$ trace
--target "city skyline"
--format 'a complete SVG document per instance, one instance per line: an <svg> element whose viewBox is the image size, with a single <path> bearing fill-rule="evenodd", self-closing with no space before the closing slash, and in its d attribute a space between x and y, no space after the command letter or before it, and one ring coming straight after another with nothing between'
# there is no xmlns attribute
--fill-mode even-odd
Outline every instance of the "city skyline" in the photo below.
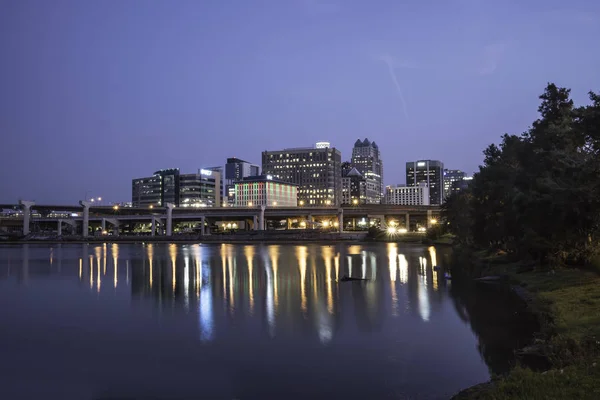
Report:
<svg viewBox="0 0 600 400"><path fill-rule="evenodd" d="M132 179L165 167L191 171L207 165L223 165L227 157L237 157L257 164L262 150L311 145L325 139L333 144L347 161L355 139L368 137L379 144L385 165L384 186L404 182L404 162L419 159L442 160L447 168L476 173L487 144L498 143L503 132L518 134L527 129L538 105L538 96L549 81L571 88L575 103L584 103L588 91L600 88L600 54L586 50L600 33L600 4L577 0L566 7L557 1L506 4L455 0L432 6L423 3L406 5L384 0L375 7L357 3L297 0L286 3L264 1L265 8L242 3L233 8L221 3L181 2L176 6L165 3L111 3L22 1L9 3L0 15L0 53L10 55L0 67L0 130L3 139L0 148L0 202L13 203L20 199L72 204L88 195L110 203L129 199Z"/></svg>

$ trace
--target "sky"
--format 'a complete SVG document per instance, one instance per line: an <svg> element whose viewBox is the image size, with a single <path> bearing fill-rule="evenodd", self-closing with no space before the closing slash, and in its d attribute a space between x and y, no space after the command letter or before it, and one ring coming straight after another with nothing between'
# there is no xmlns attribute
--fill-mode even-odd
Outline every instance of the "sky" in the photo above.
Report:
<svg viewBox="0 0 600 400"><path fill-rule="evenodd" d="M441 159L447 168L475 172L482 161L482 150L506 133L522 134L537 117L538 98L549 81L571 89L575 103L586 104L588 90L600 91L600 2L588 0L435 0L191 0L165 1L151 0L0 0L0 203L15 203L21 198L47 204L75 204L86 196L102 197L107 202L131 201L131 179L147 176L162 168L179 168L184 173L196 172L199 168L223 165L229 156L260 164L262 150L311 146L318 141L328 141L342 152L342 158L349 161L356 138L375 140L382 151L385 184L404 183L405 162L420 159Z"/></svg>

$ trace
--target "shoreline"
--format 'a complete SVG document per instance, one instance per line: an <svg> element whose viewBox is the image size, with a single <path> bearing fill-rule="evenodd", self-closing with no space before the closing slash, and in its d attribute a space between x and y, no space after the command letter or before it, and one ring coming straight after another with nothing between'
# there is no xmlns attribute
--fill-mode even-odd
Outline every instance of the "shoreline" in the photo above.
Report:
<svg viewBox="0 0 600 400"><path fill-rule="evenodd" d="M600 394L600 366L596 369L600 356L600 342L595 338L600 337L600 324L589 320L590 313L600 310L600 300L592 301L586 298L586 290L595 299L600 298L600 275L592 271L558 267L548 270L538 270L522 261L511 261L504 255L487 255L483 252L470 254L482 277L472 279L482 284L494 284L505 285L524 302L540 323L539 331L535 332L530 343L517 351L517 365L505 376L495 377L464 389L452 396L451 400L473 399L538 398L542 399L585 398L598 398ZM522 360L526 357L536 358L545 362L548 367L543 370L532 370Z"/></svg>

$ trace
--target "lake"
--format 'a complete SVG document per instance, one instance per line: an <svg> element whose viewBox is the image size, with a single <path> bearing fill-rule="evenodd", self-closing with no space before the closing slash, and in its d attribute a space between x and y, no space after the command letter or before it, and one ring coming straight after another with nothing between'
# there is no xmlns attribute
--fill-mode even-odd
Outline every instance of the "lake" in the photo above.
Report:
<svg viewBox="0 0 600 400"><path fill-rule="evenodd" d="M522 346L531 333L519 303L489 289L447 280L435 267L449 265L450 249L425 246L377 243L363 245L111 244L35 244L0 246L0 399L231 399L352 398L447 399L460 390L489 379L491 372L504 372L513 361L512 350ZM342 276L363 277L366 281L340 282Z"/></svg>

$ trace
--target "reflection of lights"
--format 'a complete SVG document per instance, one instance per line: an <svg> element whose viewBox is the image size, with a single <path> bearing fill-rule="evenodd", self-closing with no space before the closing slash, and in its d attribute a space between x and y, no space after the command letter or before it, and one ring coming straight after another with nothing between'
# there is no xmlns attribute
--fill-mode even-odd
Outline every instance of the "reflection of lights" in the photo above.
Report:
<svg viewBox="0 0 600 400"><path fill-rule="evenodd" d="M430 310L429 299L426 288L426 283L419 279L418 286L418 295L419 309L419 313L423 321L429 321L430 315Z"/></svg>
<svg viewBox="0 0 600 400"><path fill-rule="evenodd" d="M189 260L190 262L189 253L189 249L188 247L184 247L183 252L184 250L184 306L186 310L186 313L189 309Z"/></svg>
<svg viewBox="0 0 600 400"><path fill-rule="evenodd" d="M149 270L150 268L149 275L149 280L150 288L152 288L153 282L153 254L154 256L153 248L153 244L148 244L147 249L147 255L149 262Z"/></svg>
<svg viewBox="0 0 600 400"><path fill-rule="evenodd" d="M199 313L201 340L204 341L210 341L213 337L214 324L213 311L213 302L211 278L211 272L210 265L206 264L202 269L202 277L199 281L206 280L207 284L202 286L200 298ZM202 263L200 257L200 250L198 245L197 255L199 267Z"/></svg>
<svg viewBox="0 0 600 400"><path fill-rule="evenodd" d="M118 244L114 243L113 243L111 247L111 253L113 258L114 272L114 288L116 288L118 283L117 272L118 266L117 268L118 257L119 247L118 249Z"/></svg>
<svg viewBox="0 0 600 400"><path fill-rule="evenodd" d="M333 256L333 253L330 247L323 247L322 251L325 264L326 282L327 288L327 308L329 313L333 315L333 301L332 288L331 269L332 265L331 264L331 260Z"/></svg>
<svg viewBox="0 0 600 400"><path fill-rule="evenodd" d="M254 247L250 246L245 246L244 251L248 268L248 272L249 298L250 313L253 313L254 304L253 283L253 265L254 251Z"/></svg>
<svg viewBox="0 0 600 400"><path fill-rule="evenodd" d="M432 267L436 267L437 266L437 262L436 251L435 247L431 246L428 249L429 254L431 259Z"/></svg>
<svg viewBox="0 0 600 400"><path fill-rule="evenodd" d="M93 257L90 253L89 258L90 272L89 277L90 275L90 289L94 288L93 287L93 272L94 266Z"/></svg>
<svg viewBox="0 0 600 400"><path fill-rule="evenodd" d="M275 285L273 275L274 275L273 271L272 258L271 261L271 266L267 258L267 254L263 251L265 273L267 282L266 287L266 306L267 320L269 328L269 333L272 338L275 333L275 324L274 289ZM269 248L269 256L271 256L271 248Z"/></svg>
<svg viewBox="0 0 600 400"><path fill-rule="evenodd" d="M301 303L301 308L305 313L306 309L306 301L307 303L305 288L305 284L307 264L307 246L297 246L296 249L296 257L297 257L300 274Z"/></svg>
<svg viewBox="0 0 600 400"><path fill-rule="evenodd" d="M408 263L406 258L404 254L400 254L398 255L399 263L399 274L400 282L403 284L407 283L408 279Z"/></svg>
<svg viewBox="0 0 600 400"><path fill-rule="evenodd" d="M176 266L177 248L175 244L170 244L169 247L169 253L172 265L172 286L173 296L175 295L176 283Z"/></svg>
<svg viewBox="0 0 600 400"><path fill-rule="evenodd" d="M197 244L193 245L194 250L194 254L195 274L195 282L194 282L196 293L196 297L198 298L200 294L200 290L202 286L202 280L200 274L200 269L202 265L202 251L201 247Z"/></svg>
<svg viewBox="0 0 600 400"><path fill-rule="evenodd" d="M395 284L397 276L397 260L398 256L397 251L397 245L394 243L389 243L387 247L388 247L388 257L389 265L390 279L392 299L392 315L395 316L397 315L397 301L398 303L396 288Z"/></svg>
<svg viewBox="0 0 600 400"><path fill-rule="evenodd" d="M278 293L278 264L279 250L279 246L273 245L269 247L269 254L271 263L273 270L273 292L274 296L275 308L277 309L279 304Z"/></svg>
<svg viewBox="0 0 600 400"><path fill-rule="evenodd" d="M367 271L366 263L367 265L366 258L366 251L362 251L362 279L366 279L366 269Z"/></svg>
<svg viewBox="0 0 600 400"><path fill-rule="evenodd" d="M105 242L103 245L103 275L106 275L107 254L107 247Z"/></svg>
<svg viewBox="0 0 600 400"><path fill-rule="evenodd" d="M335 277L336 283L339 279L339 275L340 261L340 255L338 254L337 253L334 259Z"/></svg>
<svg viewBox="0 0 600 400"><path fill-rule="evenodd" d="M80 258L79 261L79 278L81 282L82 279L82 258Z"/></svg>
<svg viewBox="0 0 600 400"><path fill-rule="evenodd" d="M349 256L347 256L348 264L348 276L352 277L352 258L349 254Z"/></svg>

